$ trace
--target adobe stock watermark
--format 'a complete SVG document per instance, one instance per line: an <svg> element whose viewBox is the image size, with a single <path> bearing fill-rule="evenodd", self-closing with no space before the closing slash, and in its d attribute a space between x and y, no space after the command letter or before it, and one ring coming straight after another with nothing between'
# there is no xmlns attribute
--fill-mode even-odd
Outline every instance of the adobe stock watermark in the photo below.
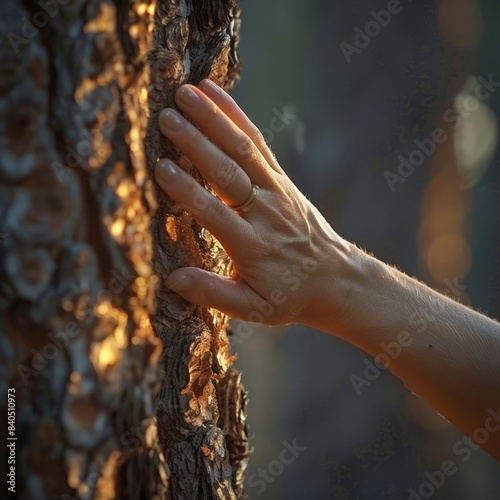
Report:
<svg viewBox="0 0 500 500"><path fill-rule="evenodd" d="M360 395L363 387L369 387L374 381L378 379L383 369L388 369L392 362L400 356L404 347L408 347L413 343L413 339L409 333L405 331L400 331L397 337L397 341L389 342L380 344L381 352L374 357L376 363L373 363L368 357L363 360L365 367L363 371L363 376L352 374L349 379L357 395Z"/></svg>
<svg viewBox="0 0 500 500"><path fill-rule="evenodd" d="M13 50L17 55L20 45L25 45L39 33L39 30L47 26L49 19L57 16L60 9L60 5L66 5L70 0L38 0L36 5L40 6L40 10L36 11L31 17L31 20L24 16L21 19L22 25L21 30L21 34L10 32L6 35L9 41Z"/></svg>
<svg viewBox="0 0 500 500"><path fill-rule="evenodd" d="M18 364L17 370L23 383L27 386L30 381L31 377L37 377L69 344L69 343L81 333L84 326L89 325L94 318L94 306L101 302L110 301L112 294L116 295L122 292L137 276L132 273L128 274L125 268L121 273L114 269L111 272L112 276L108 283L108 288L104 288L98 291L95 296L90 298L85 311L85 317L78 322L70 321L65 324L64 328L56 332L52 332L47 335L50 341L45 344L40 348L31 350L32 357L29 364Z"/></svg>
<svg viewBox="0 0 500 500"><path fill-rule="evenodd" d="M297 115L294 106L289 103L284 106L280 112L277 108L272 108L272 116L269 121L268 127L261 128L260 131L266 143L269 144L274 140L276 134L283 132L289 125L297 119Z"/></svg>
<svg viewBox="0 0 500 500"><path fill-rule="evenodd" d="M291 103L284 105L281 111L277 108L273 108L272 111L273 116L270 119L267 127L259 128L260 133L265 143L269 146L274 140L276 135L282 132L297 120L300 122L296 113L295 106ZM252 152L248 147L248 143L241 142L237 149L238 153L243 156L251 156ZM255 140L255 137L250 137L250 140Z"/></svg>
<svg viewBox="0 0 500 500"><path fill-rule="evenodd" d="M282 286L274 288L271 292L269 300L263 301L256 305L256 309L249 314L246 318L247 322L240 322L237 327L231 339L231 343L236 344L241 344L253 334L255 329L266 323L266 318L270 318L273 314L277 306L283 305L288 299L290 294L297 291L305 281L309 279L310 275L316 271L318 267L317 261L311 258L306 258L301 261L301 265L295 265L283 272L280 279Z"/></svg>
<svg viewBox="0 0 500 500"><path fill-rule="evenodd" d="M439 469L431 472L427 470L424 474L425 480L416 489L412 487L408 488L408 500L423 500L433 498L436 492L446 483L447 479L458 472L460 464L468 462L472 457L474 452L480 449L479 445L483 445L489 441L491 435L500 431L500 406L498 410L488 409L488 416L485 420L483 426L475 429L472 435L473 440L468 437L464 437L455 442L452 448L453 453L459 460L450 459L443 461Z"/></svg>
<svg viewBox="0 0 500 500"><path fill-rule="evenodd" d="M102 459L94 459L88 468L88 472L80 485L76 487L77 492L83 484L84 486L85 495L81 494L77 497L65 493L60 500L81 500L82 498L89 499L94 498L99 481L102 478L109 479L114 470L118 469L124 463L132 456L139 451L142 451L144 445L145 435L148 430L146 424L151 425L152 420L148 419L145 424L137 425L122 433L120 437L120 442L122 446L120 449L123 453L120 454L113 469L106 468L106 460Z"/></svg>
<svg viewBox="0 0 500 500"><path fill-rule="evenodd" d="M283 131L298 118L291 104L286 104L280 112L277 108L272 109L273 116L270 120L268 126L259 130L263 138L268 146L274 139L275 135ZM214 190L221 191L225 189L238 179L240 179L240 167L232 158L219 164L210 171L207 179ZM218 210L220 207L211 203L212 199L203 192L194 191L192 201L189 211L192 215L200 213L210 209ZM254 152L252 141L256 138L248 138L248 140L242 140L236 149L238 154L244 157L250 157L254 156ZM217 218L219 215L217 211L210 217Z"/></svg>
<svg viewBox="0 0 500 500"><path fill-rule="evenodd" d="M103 459L92 460L85 478L77 487L77 491L82 488L82 484L86 486L82 489L87 493L83 496L79 494L78 497L66 493L61 496L61 500L74 500L91 499L96 492L96 489L99 481L102 477L109 478L110 472L105 467L106 461ZM120 455L120 459L124 456Z"/></svg>
<svg viewBox="0 0 500 500"><path fill-rule="evenodd" d="M375 358L375 364L369 357L363 360L365 367L362 375L352 374L349 379L357 395L360 395L363 387L368 387L376 380L380 377L382 370L389 368L391 362L397 359L402 353L404 347L409 347L413 342L414 338L406 331L400 331L395 342L380 343L381 351ZM425 331L432 322L447 309L446 303L442 300L431 300L428 308L420 307L409 315L408 319L410 327L415 330L419 334ZM458 278L455 277L452 281L448 279L444 280L445 290L458 298L461 294L467 287L459 284Z"/></svg>
<svg viewBox="0 0 500 500"><path fill-rule="evenodd" d="M64 176L68 174L69 170L86 165L94 150L93 143L97 147L104 143L104 132L94 130L93 134L85 130L81 134L85 137L79 141L74 149L72 146L66 145L65 149L66 153L63 164L57 161L52 161L52 166L60 182L63 182Z"/></svg>
<svg viewBox="0 0 500 500"><path fill-rule="evenodd" d="M107 121L100 129L94 128L90 131L84 129L81 133L82 138L78 142L74 148L70 145L66 145L65 150L66 154L64 158L64 164L53 160L52 165L59 182L64 182L64 176L68 174L71 169L85 166L96 150L106 142L116 127L115 121ZM105 110L113 115L116 114L116 122L124 116L125 112L118 99L113 99L110 105Z"/></svg>
<svg viewBox="0 0 500 500"><path fill-rule="evenodd" d="M360 54L363 49L369 46L373 38L377 37L381 33L382 29L387 27L390 23L393 16L400 14L403 10L403 6L400 4L400 0L389 0L387 4L387 8L379 11L371 10L372 19L366 23L363 30L358 25L354 29L355 35L353 41L353 45L342 41L339 46L348 64L350 64L354 54Z"/></svg>
<svg viewBox="0 0 500 500"><path fill-rule="evenodd" d="M386 170L383 175L391 192L395 192L397 185L406 181L414 172L416 167L421 166L435 151L438 144L441 144L448 140L449 136L442 128L438 127L431 132L430 137L421 141L414 139L415 148L408 154L406 158L401 155L398 156L399 163L397 167L397 173L392 171ZM495 91L500 86L500 82L493 80L492 74L489 74L487 79L482 76L477 77L478 83L474 90L474 95L470 95L465 98L462 103L455 102L454 105L443 113L442 118L445 123L452 124L452 130L456 129L462 124L463 120L467 118L478 109L481 102L487 100Z"/></svg>
<svg viewBox="0 0 500 500"><path fill-rule="evenodd" d="M253 488L256 488L256 494L260 495L267 489L267 485L274 482L276 477L280 476L283 472L286 465L292 464L298 457L301 453L307 449L305 446L300 446L296 443L296 439L293 439L291 446L286 440L282 442L283 446L278 459L272 460L267 466L267 468L259 468L257 473L251 474L248 479L248 485Z"/></svg>
<svg viewBox="0 0 500 500"><path fill-rule="evenodd" d="M421 307L409 315L409 323L412 328L415 328L418 334L423 333L444 311L448 309L448 307L444 299L452 295L459 299L467 288L467 286L460 284L456 276L453 281L446 279L444 281L445 288L441 290L443 296L442 300L440 297L436 300L431 300L427 308Z"/></svg>
<svg viewBox="0 0 500 500"><path fill-rule="evenodd" d="M449 293L453 295L458 298L462 296L462 294L466 291L468 287L464 285L459 282L458 277L455 277L452 282L451 280L445 279L443 283L444 283L445 287L443 291L443 293Z"/></svg>

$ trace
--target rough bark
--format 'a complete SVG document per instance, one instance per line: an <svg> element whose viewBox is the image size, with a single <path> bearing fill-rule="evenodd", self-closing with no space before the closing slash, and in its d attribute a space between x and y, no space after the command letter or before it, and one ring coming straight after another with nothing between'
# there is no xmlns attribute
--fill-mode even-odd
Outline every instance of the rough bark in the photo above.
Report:
<svg viewBox="0 0 500 500"><path fill-rule="evenodd" d="M15 389L16 418L15 435L16 494L18 498L130 498L240 498L248 450L245 422L245 395L227 341L227 318L217 312L193 307L163 288L164 278L176 267L190 264L227 273L231 268L218 242L166 199L155 187L151 171L159 155L174 158L192 172L193 168L157 133L157 112L171 103L177 85L209 77L228 88L236 82L239 67L236 52L238 25L237 11L232 1L76 0L72 2L3 0L0 9L0 264L0 398L2 450L7 440L7 388ZM5 479L6 459L1 462Z"/></svg>

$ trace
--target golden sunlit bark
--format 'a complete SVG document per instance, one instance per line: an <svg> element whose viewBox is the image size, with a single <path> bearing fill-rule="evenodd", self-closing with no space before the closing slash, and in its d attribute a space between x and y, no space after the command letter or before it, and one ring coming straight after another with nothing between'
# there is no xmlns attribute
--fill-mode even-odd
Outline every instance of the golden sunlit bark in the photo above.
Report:
<svg viewBox="0 0 500 500"><path fill-rule="evenodd" d="M237 57L238 13L233 1L131 0L20 1L6 0L0 5L0 125L0 230L1 236L0 345L2 449L6 442L14 443L15 491L19 498L96 498L100 499L185 498L244 498L242 483L248 452L245 422L245 393L235 370L227 336L227 318L216 311L191 306L164 288L164 279L174 268L190 264L229 274L231 266L217 241L157 190L151 172L159 156L173 157L192 172L192 166L157 132L157 112L173 103L173 92L181 83L197 83L207 76L228 89L236 82L239 70ZM7 401L15 405L15 421L7 420ZM12 466L2 459L4 478Z"/></svg>

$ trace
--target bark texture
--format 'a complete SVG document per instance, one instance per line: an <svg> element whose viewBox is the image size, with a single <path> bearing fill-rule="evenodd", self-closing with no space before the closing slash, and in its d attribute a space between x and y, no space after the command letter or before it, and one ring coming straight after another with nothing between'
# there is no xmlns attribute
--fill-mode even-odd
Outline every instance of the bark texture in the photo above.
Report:
<svg viewBox="0 0 500 500"><path fill-rule="evenodd" d="M7 436L7 388L15 389L16 412L15 437L16 497L37 499L58 498L138 499L143 498L244 498L242 485L248 450L245 416L245 397L227 340L227 318L215 311L193 307L163 288L164 279L176 266L195 265L227 274L231 267L218 242L158 192L152 180L152 168L159 156L170 156L191 172L194 168L157 134L157 112L173 102L173 92L180 84L208 77L229 88L237 81L239 66L237 58L238 14L232 1L138 0L85 0L63 1L3 0L0 6L0 368L0 420L3 451Z"/></svg>

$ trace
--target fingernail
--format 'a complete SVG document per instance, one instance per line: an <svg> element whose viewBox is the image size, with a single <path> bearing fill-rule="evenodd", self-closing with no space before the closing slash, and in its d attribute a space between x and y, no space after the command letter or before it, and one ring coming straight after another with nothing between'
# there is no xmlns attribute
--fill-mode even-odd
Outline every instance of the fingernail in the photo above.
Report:
<svg viewBox="0 0 500 500"><path fill-rule="evenodd" d="M186 106L190 107L194 107L198 106L201 102L200 98L190 87L184 86L178 91L178 95L180 99Z"/></svg>
<svg viewBox="0 0 500 500"><path fill-rule="evenodd" d="M169 130L173 132L177 132L183 129L184 124L183 120L179 114L174 110L170 108L167 108L160 113L160 119L162 126Z"/></svg>
<svg viewBox="0 0 500 500"><path fill-rule="evenodd" d="M178 292L185 292L189 290L193 285L193 278L189 275L182 275L180 276L176 276L171 279L170 277L165 281L166 286L172 290Z"/></svg>
<svg viewBox="0 0 500 500"><path fill-rule="evenodd" d="M216 97L220 96L221 92L221 88L215 84L215 83L210 80L206 79L207 80L203 80L202 84L200 85L201 89L205 94L209 96Z"/></svg>
<svg viewBox="0 0 500 500"><path fill-rule="evenodd" d="M166 183L173 183L178 177L179 171L177 166L171 161L166 159L163 159L158 162L157 167L157 172L160 178Z"/></svg>

